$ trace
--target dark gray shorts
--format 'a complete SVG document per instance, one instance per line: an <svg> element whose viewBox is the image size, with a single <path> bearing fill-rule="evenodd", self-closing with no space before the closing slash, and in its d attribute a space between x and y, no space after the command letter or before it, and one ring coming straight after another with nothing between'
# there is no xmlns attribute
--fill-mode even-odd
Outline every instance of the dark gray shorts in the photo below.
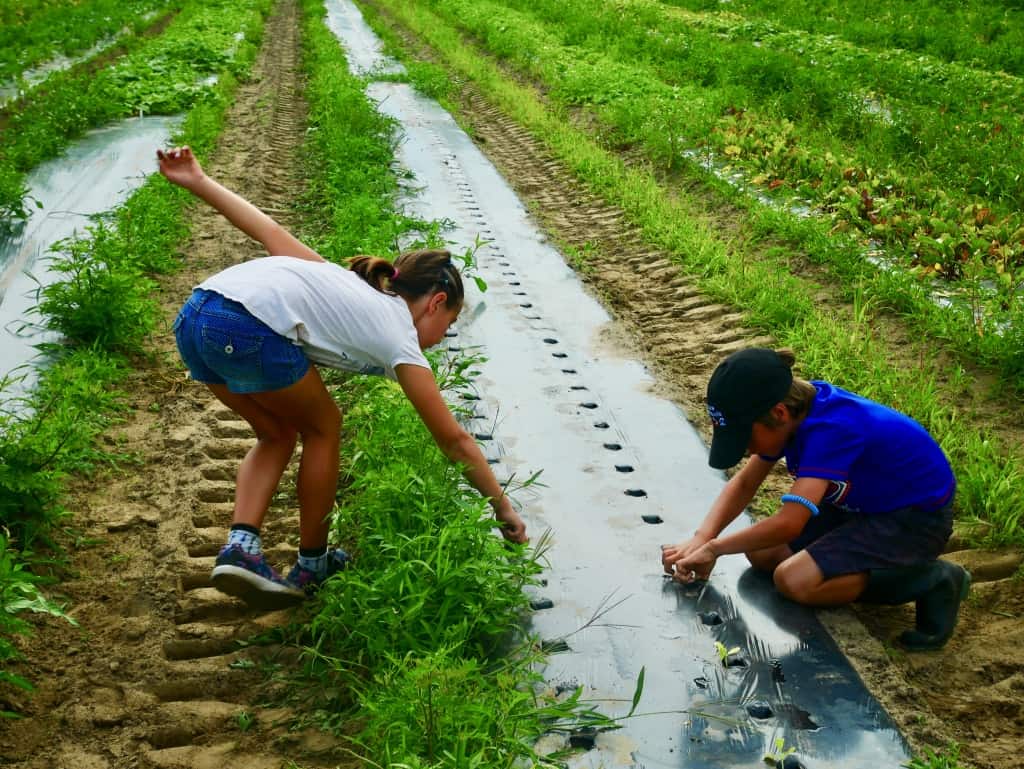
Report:
<svg viewBox="0 0 1024 769"><path fill-rule="evenodd" d="M806 550L827 579L850 573L866 572L875 569L908 566L931 561L941 555L952 532L952 500L939 510L924 512L911 507L887 513L863 514L846 512L827 504L821 506L819 515L812 517L798 537L788 544L793 553Z"/></svg>

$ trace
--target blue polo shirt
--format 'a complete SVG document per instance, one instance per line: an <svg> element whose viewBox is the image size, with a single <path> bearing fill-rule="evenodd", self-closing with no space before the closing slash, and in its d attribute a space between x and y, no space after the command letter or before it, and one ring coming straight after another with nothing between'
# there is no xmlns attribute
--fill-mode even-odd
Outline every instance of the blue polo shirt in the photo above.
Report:
<svg viewBox="0 0 1024 769"><path fill-rule="evenodd" d="M945 453L919 423L897 411L822 381L812 381L818 393L808 413L784 451L788 471L794 478L811 477L830 481L823 501L850 512L883 513L909 507L930 511L939 509L952 499L955 489L955 478Z"/></svg>

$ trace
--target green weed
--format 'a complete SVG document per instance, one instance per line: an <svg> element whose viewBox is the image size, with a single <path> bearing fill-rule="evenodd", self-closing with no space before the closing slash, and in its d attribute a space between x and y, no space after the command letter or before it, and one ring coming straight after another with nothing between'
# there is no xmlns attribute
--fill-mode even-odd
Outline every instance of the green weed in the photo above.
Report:
<svg viewBox="0 0 1024 769"><path fill-rule="evenodd" d="M966 764L961 764L960 755L960 746L953 742L946 750L926 750L924 757L917 757L902 765L908 769L966 769Z"/></svg>
<svg viewBox="0 0 1024 769"><path fill-rule="evenodd" d="M240 732L245 733L252 730L256 723L256 716L247 710L242 710L237 713L235 720L236 720L236 724Z"/></svg>
<svg viewBox="0 0 1024 769"><path fill-rule="evenodd" d="M62 618L75 625L75 621L66 615L60 606L48 600L39 590L37 578L26 570L11 547L7 534L0 530L0 691L7 687L12 687L27 691L33 690L32 684L25 678L9 670L8 665L21 659L21 655L11 640L14 636L30 634L31 626L17 615L24 612L43 613ZM11 711L0 710L0 718L18 718L18 714Z"/></svg>

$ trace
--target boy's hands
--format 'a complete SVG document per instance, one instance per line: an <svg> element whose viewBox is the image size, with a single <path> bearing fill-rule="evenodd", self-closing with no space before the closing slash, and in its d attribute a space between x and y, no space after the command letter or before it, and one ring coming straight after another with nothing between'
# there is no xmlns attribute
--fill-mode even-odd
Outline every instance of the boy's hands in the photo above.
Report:
<svg viewBox="0 0 1024 769"><path fill-rule="evenodd" d="M525 523L514 509L508 496L502 496L495 508L495 517L501 525L501 532L504 538L513 543L522 544L528 542Z"/></svg>
<svg viewBox="0 0 1024 769"><path fill-rule="evenodd" d="M718 557L710 543L705 543L673 563L674 568L673 579L679 582L688 583L707 580L710 576Z"/></svg>
<svg viewBox="0 0 1024 769"><path fill-rule="evenodd" d="M157 150L160 173L172 183L190 190L194 189L205 177L203 170L187 145L165 151Z"/></svg>
<svg viewBox="0 0 1024 769"><path fill-rule="evenodd" d="M701 534L697 534L691 538L676 545L662 545L662 563L664 571L678 581L691 582L697 579L704 580L708 578L717 558L708 545L709 538Z"/></svg>
<svg viewBox="0 0 1024 769"><path fill-rule="evenodd" d="M662 545L662 562L665 573L671 575L674 573L674 564L698 549L707 542L709 538L700 534L696 534L688 540L675 545Z"/></svg>

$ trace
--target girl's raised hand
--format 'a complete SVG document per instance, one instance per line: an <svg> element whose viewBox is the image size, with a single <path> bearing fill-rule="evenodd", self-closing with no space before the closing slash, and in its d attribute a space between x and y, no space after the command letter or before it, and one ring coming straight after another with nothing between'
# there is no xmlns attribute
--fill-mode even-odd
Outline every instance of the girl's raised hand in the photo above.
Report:
<svg viewBox="0 0 1024 769"><path fill-rule="evenodd" d="M160 173L171 182L186 189L192 189L205 178L204 172L188 146L183 146L165 151L157 149Z"/></svg>

